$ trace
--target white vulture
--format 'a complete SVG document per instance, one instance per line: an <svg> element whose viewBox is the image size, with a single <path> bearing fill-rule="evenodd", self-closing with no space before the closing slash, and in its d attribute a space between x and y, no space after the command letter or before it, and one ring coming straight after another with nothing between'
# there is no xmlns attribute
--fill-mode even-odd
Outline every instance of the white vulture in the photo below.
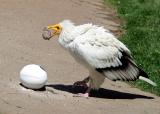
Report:
<svg viewBox="0 0 160 114"><path fill-rule="evenodd" d="M48 40L53 36L58 35L59 37L58 41L66 50L70 52L70 54L74 57L76 61L85 66L89 71L89 77L85 78L83 81L79 81L73 84L76 85L85 85L89 82L88 88L86 92L87 93L79 93L78 96L87 97L88 97L91 90L92 89L98 89L102 83L103 83L105 78L107 78L114 81L118 80L125 81L133 81L137 79L141 79L141 80L145 81L154 86L157 84L150 80L148 76L143 70L139 68L133 60L130 50L121 42L110 32L102 27L97 26L90 23L77 26L76 26L69 20L64 20L58 24L47 26L43 31L42 35L44 39Z"/></svg>

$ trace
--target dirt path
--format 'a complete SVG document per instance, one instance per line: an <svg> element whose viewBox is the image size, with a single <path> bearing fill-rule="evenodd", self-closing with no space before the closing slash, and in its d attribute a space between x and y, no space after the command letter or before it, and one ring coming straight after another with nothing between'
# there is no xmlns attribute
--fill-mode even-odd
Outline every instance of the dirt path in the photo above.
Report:
<svg viewBox="0 0 160 114"><path fill-rule="evenodd" d="M116 83L106 80L99 92L92 93L92 95L89 99L72 97L74 93L78 92L80 88L73 89L71 85L74 81L80 80L87 76L88 72L81 66L75 62L71 56L62 49L57 43L57 39L52 39L50 42L42 40L41 33L42 28L47 24L51 24L56 23L64 19L70 19L79 24L89 22L93 22L94 24L105 25L105 27L113 31L118 31L118 27L119 25L117 20L109 10L105 9L101 0L0 0L0 49L0 112L3 114L108 114L160 114L160 98L148 93L143 92L135 88L133 88L124 83L116 82ZM48 86L46 87L46 91L33 91L22 88L19 84L19 70L25 65L31 63L40 64L48 71Z"/></svg>

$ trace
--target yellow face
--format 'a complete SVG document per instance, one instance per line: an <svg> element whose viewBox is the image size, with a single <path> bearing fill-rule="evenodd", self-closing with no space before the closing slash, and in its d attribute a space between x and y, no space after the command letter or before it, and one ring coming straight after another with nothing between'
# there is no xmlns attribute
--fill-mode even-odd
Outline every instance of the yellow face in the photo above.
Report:
<svg viewBox="0 0 160 114"><path fill-rule="evenodd" d="M60 34L62 30L62 26L59 24L54 24L56 25L51 25L47 26L47 30L48 29L53 31L52 35L53 33L53 37L55 35L59 35Z"/></svg>

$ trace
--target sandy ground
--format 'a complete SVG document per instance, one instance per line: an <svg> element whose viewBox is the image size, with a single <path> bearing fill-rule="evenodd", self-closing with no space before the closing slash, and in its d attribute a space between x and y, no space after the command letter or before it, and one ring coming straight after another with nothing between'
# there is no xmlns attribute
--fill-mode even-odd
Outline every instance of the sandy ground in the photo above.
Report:
<svg viewBox="0 0 160 114"><path fill-rule="evenodd" d="M41 36L42 28L47 25L56 23L65 19L72 19L75 23L80 24L88 22L92 22L95 24L103 25L110 30L117 33L119 25L117 18L113 16L113 12L103 6L102 0L31 0L0 0L0 71L0 112L3 114L160 114L160 98L148 93L143 92L135 88L133 88L124 83L118 82L113 82L106 80L101 89L97 92L92 92L90 99L73 97L73 94L82 91L84 91L83 88L72 88L72 83L82 79L88 75L88 71L74 61L72 57L61 48L57 42L56 38L49 41L44 41ZM48 83L45 91L36 91L25 89L19 85L19 72L24 65L30 64L31 63L40 64L45 68L48 73Z"/></svg>

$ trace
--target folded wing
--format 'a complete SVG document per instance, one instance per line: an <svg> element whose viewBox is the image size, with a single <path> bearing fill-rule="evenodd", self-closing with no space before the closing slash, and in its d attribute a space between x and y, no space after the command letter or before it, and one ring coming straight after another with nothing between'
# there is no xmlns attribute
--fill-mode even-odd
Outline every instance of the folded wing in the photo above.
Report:
<svg viewBox="0 0 160 114"><path fill-rule="evenodd" d="M119 41L112 35L109 33L103 34L104 32L98 35L98 34L99 33L95 34L95 31L89 31L84 34L76 38L76 39L72 44L72 50L74 53L80 55L78 56L90 65L90 66L96 70L101 73L109 79L112 80L134 80L138 78L140 74L144 73L143 71L139 69L132 59L132 58L128 49ZM147 77L147 73L145 76Z"/></svg>

